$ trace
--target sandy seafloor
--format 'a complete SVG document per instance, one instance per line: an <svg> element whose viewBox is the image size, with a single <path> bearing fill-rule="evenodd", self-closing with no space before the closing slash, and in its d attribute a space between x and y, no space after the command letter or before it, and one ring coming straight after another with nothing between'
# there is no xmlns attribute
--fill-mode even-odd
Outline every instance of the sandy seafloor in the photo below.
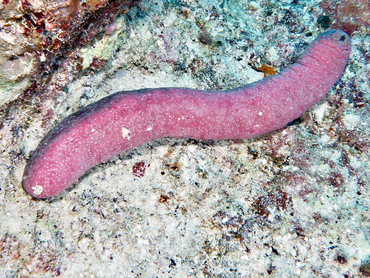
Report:
<svg viewBox="0 0 370 278"><path fill-rule="evenodd" d="M228 89L261 79L264 75L255 69L265 64L279 71L293 63L311 41L323 30L317 23L317 18L323 14L316 1L267 1L227 0L179 1L145 1L130 11L127 18L119 17L109 28L109 32L94 44L75 51L82 57L83 73L76 74L67 58L55 73L43 97L35 96L30 104L12 108L1 130L0 191L0 277L340 277L360 277L370 274L369 152L370 116L369 110L370 46L369 29L364 28L352 34L353 50L348 65L341 79L325 98L292 124L280 130L255 138L243 140L200 140L165 138L155 140L123 153L92 169L70 189L51 199L37 201L23 191L21 181L26 160L47 131L69 114L113 92L143 88L175 86L202 89ZM90 65L94 57L105 61L104 67L95 69Z"/></svg>

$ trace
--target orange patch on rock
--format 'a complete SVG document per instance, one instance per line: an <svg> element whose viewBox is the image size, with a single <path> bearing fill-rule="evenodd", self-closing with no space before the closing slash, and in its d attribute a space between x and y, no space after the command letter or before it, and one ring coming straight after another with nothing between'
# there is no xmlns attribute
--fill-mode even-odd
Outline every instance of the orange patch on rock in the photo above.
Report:
<svg viewBox="0 0 370 278"><path fill-rule="evenodd" d="M257 70L262 72L264 73L264 77L275 75L277 73L275 69L272 67L268 66L264 64L263 63L260 67L256 68Z"/></svg>

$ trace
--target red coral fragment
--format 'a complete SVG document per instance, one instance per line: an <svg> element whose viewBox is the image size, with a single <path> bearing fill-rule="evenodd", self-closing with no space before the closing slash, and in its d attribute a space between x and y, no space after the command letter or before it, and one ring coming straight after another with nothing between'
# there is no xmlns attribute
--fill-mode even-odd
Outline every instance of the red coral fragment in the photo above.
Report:
<svg viewBox="0 0 370 278"><path fill-rule="evenodd" d="M133 167L133 175L137 177L143 177L145 173L146 167L146 165L144 161L142 161L135 163L135 165Z"/></svg>

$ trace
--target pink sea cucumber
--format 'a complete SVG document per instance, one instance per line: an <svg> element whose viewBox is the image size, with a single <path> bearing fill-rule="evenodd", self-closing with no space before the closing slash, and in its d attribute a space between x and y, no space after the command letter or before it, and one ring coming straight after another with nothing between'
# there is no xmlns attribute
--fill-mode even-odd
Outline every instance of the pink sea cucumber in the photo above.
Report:
<svg viewBox="0 0 370 278"><path fill-rule="evenodd" d="M245 86L226 91L207 91L182 88L160 88L116 93L88 106L64 119L45 136L27 162L23 178L23 187L28 193L37 198L45 198L56 195L74 183L90 168L122 152L154 139L165 136L172 137L185 137L197 139L231 139L248 138L279 129L298 117L322 98L329 90L342 74L350 55L350 37L341 30L330 30L320 35L307 49L304 55L295 63L278 74Z"/></svg>

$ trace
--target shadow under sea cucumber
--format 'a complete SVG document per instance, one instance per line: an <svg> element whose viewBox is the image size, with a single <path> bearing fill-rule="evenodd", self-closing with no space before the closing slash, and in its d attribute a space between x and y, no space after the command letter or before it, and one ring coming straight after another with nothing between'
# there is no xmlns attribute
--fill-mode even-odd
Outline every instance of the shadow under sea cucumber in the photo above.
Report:
<svg viewBox="0 0 370 278"><path fill-rule="evenodd" d="M341 76L350 55L350 37L341 30L331 30L323 33L312 42L298 61L278 74L238 88L224 91L212 91L183 88L161 88L119 92L102 99L69 116L61 122L45 136L27 162L22 182L24 190L36 198L45 198L54 196L73 184L90 168L118 154L154 139L167 136L172 137L202 139L237 139L248 138L279 129L305 112L323 97Z"/></svg>

